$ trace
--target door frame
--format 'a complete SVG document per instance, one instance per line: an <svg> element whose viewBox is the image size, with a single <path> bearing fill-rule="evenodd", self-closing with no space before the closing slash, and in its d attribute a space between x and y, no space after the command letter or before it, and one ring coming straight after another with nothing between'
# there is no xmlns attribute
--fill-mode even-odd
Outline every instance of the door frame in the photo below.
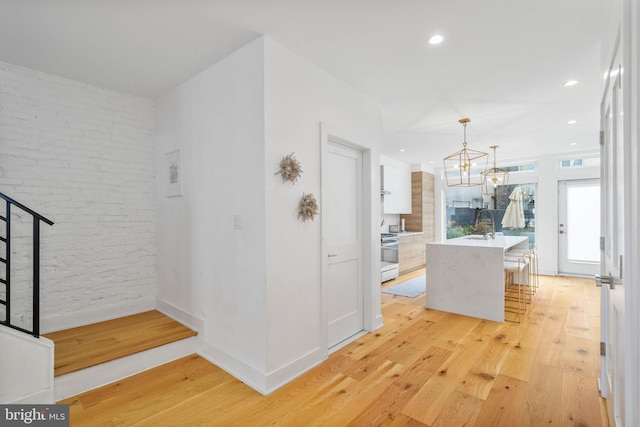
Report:
<svg viewBox="0 0 640 427"><path fill-rule="evenodd" d="M363 144L364 138L354 135L321 122L320 127L321 173L320 221L321 231L321 304L320 322L321 328L321 335L320 339L324 358L327 358L330 350L328 346L328 327L329 309L327 277L328 267L328 251L326 241L326 232L328 225L324 221L324 207L323 200L326 200L327 182L327 165L329 140L341 143L362 152L363 183L362 181L363 209L361 216L363 227L363 286L364 331L330 349L334 351L363 335L378 329L383 326L381 310L380 279L380 262L379 227L374 227L380 215L380 206L374 202L379 200L379 156L376 149Z"/></svg>
<svg viewBox="0 0 640 427"><path fill-rule="evenodd" d="M600 177L594 178L562 179L557 181L558 195L557 205L558 207L558 216L557 220L558 226L558 233L567 232L566 229L560 229L561 226L565 226L567 211L567 191L569 187L583 183L596 183L600 187ZM562 260L563 252L566 257L567 243L567 239L562 240L559 234L557 236L557 265L558 275L574 276L579 277L593 277L594 274L600 273L600 262L596 263L589 263L590 266L593 266L592 271L580 272L575 271L571 272L563 271L563 262ZM598 231L601 232L601 219L596 226ZM570 228L568 232L574 232ZM601 194L601 188L599 189Z"/></svg>
<svg viewBox="0 0 640 427"><path fill-rule="evenodd" d="M605 27L604 49L612 57L602 56L602 70L610 70L615 51L608 50L615 47L616 39L622 44L622 60L623 70L627 70L622 90L623 104L623 127L625 160L624 165L624 197L628 204L623 219L625 226L624 261L622 271L625 282L624 313L625 326L617 351L623 355L624 377L624 402L622 402L622 422L628 425L640 425L640 409L637 404L640 398L640 368L637 363L640 356L640 291L638 285L640 278L640 267L637 261L640 254L640 230L637 219L640 212L640 178L636 166L640 160L638 129L640 119L639 90L640 76L637 71L640 64L638 33L640 29L640 8L637 2L628 0L618 0L608 8L613 14ZM608 315L603 303L601 331L604 343L609 338L606 336ZM602 99L606 98L608 85L606 83ZM602 180L607 178L601 175L601 186L604 190L606 185ZM603 193L602 198L604 211L606 199ZM601 357L601 370L606 362Z"/></svg>

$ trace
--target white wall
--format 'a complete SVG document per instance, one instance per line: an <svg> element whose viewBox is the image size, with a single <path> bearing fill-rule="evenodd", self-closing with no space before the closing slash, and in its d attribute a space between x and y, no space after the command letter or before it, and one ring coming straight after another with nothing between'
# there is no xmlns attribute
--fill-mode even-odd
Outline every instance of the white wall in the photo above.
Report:
<svg viewBox="0 0 640 427"><path fill-rule="evenodd" d="M37 338L0 325L0 349L2 349L2 363L0 363L0 403L5 404L15 403L46 404L54 403L54 345L52 341L43 337Z"/></svg>
<svg viewBox="0 0 640 427"><path fill-rule="evenodd" d="M558 208L558 181L599 178L600 172L598 167L567 168L563 169L559 168L558 163L559 156L549 156L537 160L536 173L538 185L536 199L536 243L539 255L539 274L552 275L558 274L558 221L559 215ZM512 180L510 176L510 183L519 183Z"/></svg>
<svg viewBox="0 0 640 427"><path fill-rule="evenodd" d="M152 101L111 91L6 63L0 63L0 191L54 221L54 226L43 225L41 229L41 307L43 332L118 316L118 312L135 312L154 304L155 282L155 197L152 138L154 123L154 106ZM30 242L18 241L13 252L15 287L19 279L30 280ZM31 290L14 292L16 308L30 306ZM22 313L15 311L18 320Z"/></svg>
<svg viewBox="0 0 640 427"><path fill-rule="evenodd" d="M259 39L235 52L159 99L157 107L156 162L158 181L158 299L188 316L203 319L205 326L199 337L204 340L202 351L205 356L258 389L264 389L263 377L266 370L266 327L264 151L264 77L263 42ZM164 184L165 154L177 149L182 149L183 197L166 197ZM233 215L242 215L244 222L244 229L234 229Z"/></svg>
<svg viewBox="0 0 640 427"><path fill-rule="evenodd" d="M184 181L184 196L165 198L163 182L158 185L158 297L161 304L170 306L184 318L200 318L205 322L201 354L261 392L268 393L321 361L327 349L322 347L321 300L321 220L303 223L297 219L297 204L303 192L320 195L320 123L324 122L362 136L362 142L375 149L376 165L380 123L377 105L318 68L267 38L260 38L250 43L158 100L156 164L159 177L163 174L165 153L182 148ZM293 151L305 172L296 184L286 183L276 174L281 157ZM233 229L233 215L243 216L244 229Z"/></svg>
<svg viewBox="0 0 640 427"><path fill-rule="evenodd" d="M380 138L380 112L377 104L308 61L294 54L266 37L265 42L265 87L266 109L265 168L264 175L266 198L266 259L268 343L268 367L271 388L276 387L284 380L319 361L318 357L324 352L322 333L326 333L326 325L321 325L321 232L322 218L302 223L297 217L297 205L303 193L314 193L321 204L320 123L330 125L332 129L342 130L349 136L357 136L357 143L370 149L374 166L373 175L366 185L376 198L371 218L365 221L375 225L376 242L379 242L379 207L377 201L379 196L378 153ZM280 158L293 151L305 170L297 183L284 183L278 174ZM374 282L365 284L379 288L379 263ZM378 302L377 315L381 311Z"/></svg>

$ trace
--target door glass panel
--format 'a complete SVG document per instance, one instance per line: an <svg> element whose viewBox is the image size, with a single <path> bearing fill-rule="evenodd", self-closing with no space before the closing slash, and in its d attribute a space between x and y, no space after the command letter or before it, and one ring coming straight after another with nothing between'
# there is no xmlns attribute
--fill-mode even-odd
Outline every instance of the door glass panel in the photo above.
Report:
<svg viewBox="0 0 640 427"><path fill-rule="evenodd" d="M567 186L567 224L571 228L566 230L567 236L567 256L570 261L595 262L600 262L599 238L600 234L600 189L598 185L592 185L588 186Z"/></svg>

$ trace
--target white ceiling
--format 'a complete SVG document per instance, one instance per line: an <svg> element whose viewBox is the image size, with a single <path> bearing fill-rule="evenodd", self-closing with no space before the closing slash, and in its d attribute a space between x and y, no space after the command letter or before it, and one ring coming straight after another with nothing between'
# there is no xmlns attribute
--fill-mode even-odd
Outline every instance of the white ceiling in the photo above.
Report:
<svg viewBox="0 0 640 427"><path fill-rule="evenodd" d="M381 106L384 135L383 154L411 163L440 164L443 157L461 148L463 130L457 119L471 117L467 133L470 148L489 152L489 145L499 145L498 160L536 157L550 153L593 150L598 148L599 113L598 109L602 80L600 57L600 34L603 0L321 0L0 0L0 60L123 92L156 98L263 33L377 101ZM433 47L426 39L437 32L445 36L444 43ZM567 88L562 84L572 78L580 84ZM569 119L579 120L577 124L567 125Z"/></svg>

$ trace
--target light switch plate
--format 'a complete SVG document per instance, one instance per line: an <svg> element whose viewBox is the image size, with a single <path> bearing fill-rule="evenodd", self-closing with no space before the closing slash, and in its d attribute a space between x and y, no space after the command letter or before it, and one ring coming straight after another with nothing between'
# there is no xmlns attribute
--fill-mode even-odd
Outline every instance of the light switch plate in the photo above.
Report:
<svg viewBox="0 0 640 427"><path fill-rule="evenodd" d="M234 215L233 218L234 229L243 229L244 224L244 220L243 215Z"/></svg>

